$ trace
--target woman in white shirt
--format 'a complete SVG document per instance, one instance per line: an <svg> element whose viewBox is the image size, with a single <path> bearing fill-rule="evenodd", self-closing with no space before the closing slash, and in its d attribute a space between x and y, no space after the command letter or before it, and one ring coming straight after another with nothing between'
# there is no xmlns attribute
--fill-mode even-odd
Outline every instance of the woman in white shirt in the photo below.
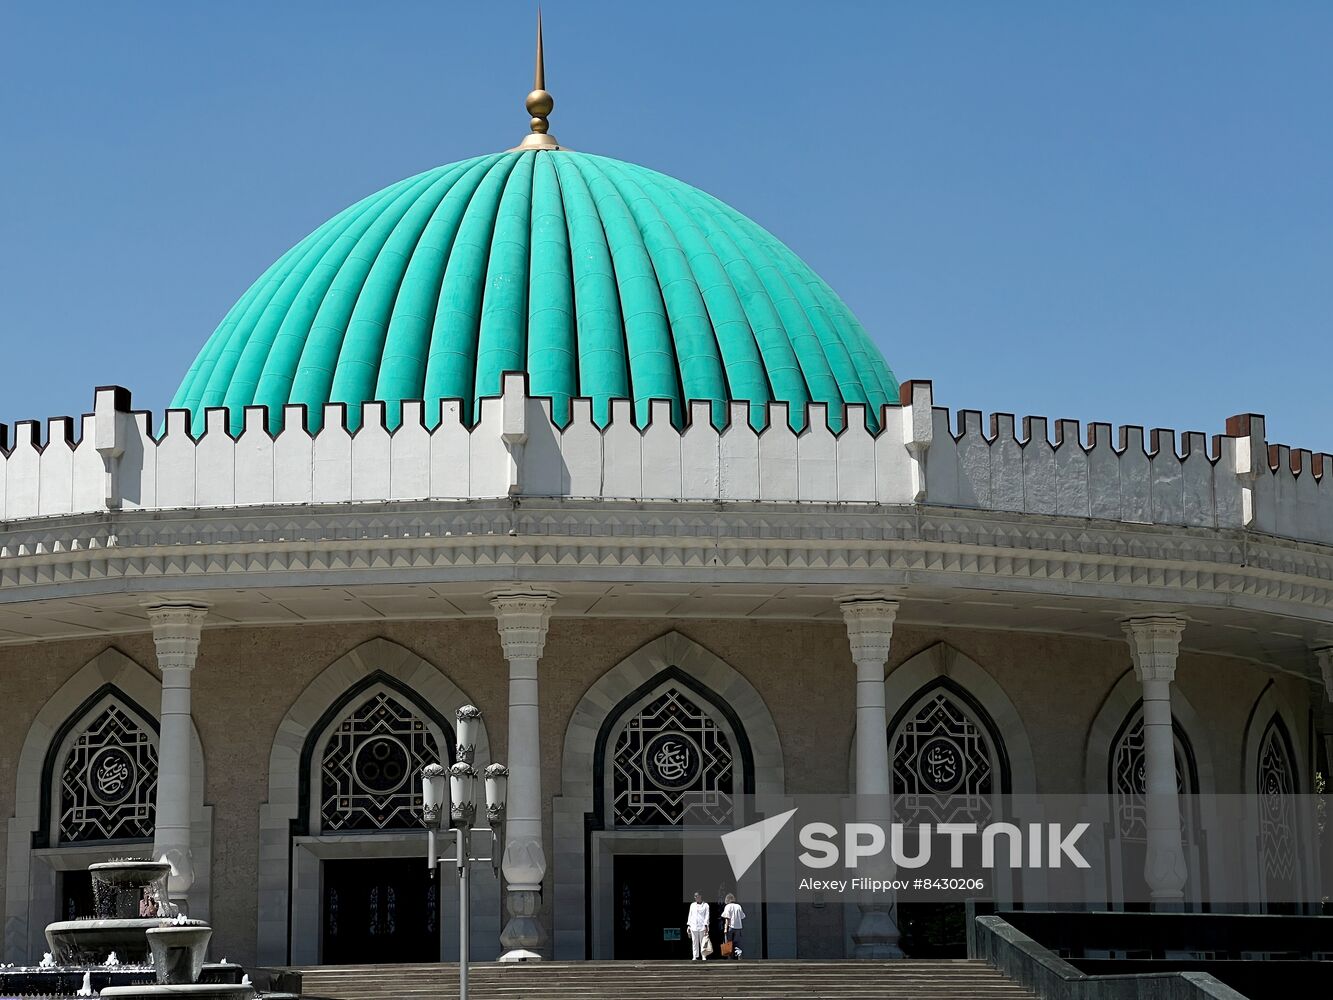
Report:
<svg viewBox="0 0 1333 1000"><path fill-rule="evenodd" d="M733 894L728 893L725 898L725 904L721 916L725 939L732 944L731 957L736 960L741 959L742 927L745 916L743 909L737 903Z"/></svg>
<svg viewBox="0 0 1333 1000"><path fill-rule="evenodd" d="M702 893L696 892L688 913L687 928L692 944L692 960L706 960L706 956L703 952L703 942L707 939L710 920L710 906L703 901Z"/></svg>

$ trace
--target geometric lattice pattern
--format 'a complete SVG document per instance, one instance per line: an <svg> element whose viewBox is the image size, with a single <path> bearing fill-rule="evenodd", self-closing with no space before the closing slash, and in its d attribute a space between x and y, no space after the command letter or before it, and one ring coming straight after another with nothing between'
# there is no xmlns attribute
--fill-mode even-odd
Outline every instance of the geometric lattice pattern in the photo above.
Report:
<svg viewBox="0 0 1333 1000"><path fill-rule="evenodd" d="M890 745L894 821L913 822L987 822L992 813L995 778L992 752L982 729L947 692L939 691L925 701L901 726Z"/></svg>
<svg viewBox="0 0 1333 1000"><path fill-rule="evenodd" d="M734 758L726 735L696 702L673 686L649 703L625 726L616 743L613 761L613 815L615 827L646 826L724 825L732 821Z"/></svg>
<svg viewBox="0 0 1333 1000"><path fill-rule="evenodd" d="M336 727L325 746L321 764L321 832L370 831L420 828L422 801L417 775L425 764L440 762L438 745L423 720L387 693L381 692L360 705Z"/></svg>
<svg viewBox="0 0 1333 1000"><path fill-rule="evenodd" d="M1142 704L1140 703L1114 750L1110 770L1110 792L1115 801L1118 836L1125 841L1146 842L1146 753ZM1177 788L1179 795L1194 794L1197 790L1191 787L1188 751L1182 742L1180 733L1173 728L1173 740ZM1182 831L1188 839L1188 816L1182 815Z"/></svg>
<svg viewBox="0 0 1333 1000"><path fill-rule="evenodd" d="M122 706L112 702L77 736L61 769L58 838L60 843L140 839L152 839L154 832L154 806L158 774L158 753L149 735Z"/></svg>
<svg viewBox="0 0 1333 1000"><path fill-rule="evenodd" d="M1296 870L1294 772L1284 735L1275 716L1269 723L1260 744L1257 779L1260 800L1260 846L1265 877L1270 880L1291 880Z"/></svg>

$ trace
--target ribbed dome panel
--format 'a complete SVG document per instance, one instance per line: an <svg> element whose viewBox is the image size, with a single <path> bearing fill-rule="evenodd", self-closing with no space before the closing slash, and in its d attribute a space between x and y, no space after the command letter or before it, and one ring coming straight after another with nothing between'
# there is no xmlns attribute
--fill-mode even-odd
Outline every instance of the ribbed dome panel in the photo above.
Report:
<svg viewBox="0 0 1333 1000"><path fill-rule="evenodd" d="M762 426L768 401L787 401L793 427L804 426L806 402L826 402L836 428L843 403L866 403L873 422L884 403L897 403L897 379L858 321L825 282L771 234L710 195L649 169L593 155L567 151L524 151L478 157L408 178L346 209L282 256L230 310L189 369L171 405L192 410L196 432L208 407L229 406L232 431L241 430L245 405L266 405L275 427L287 402L307 405L312 428L319 427L326 402L345 402L350 426L358 426L362 401L385 401L391 426L399 424L402 400L460 398L469 422L481 397L498 393L504 371L525 370L533 393L552 397L556 422L566 422L573 396L591 397L596 421L606 422L613 398L631 398L637 424L646 424L651 399L669 399L678 426L690 399L712 401L714 423L725 422L727 401L748 401L753 425Z"/></svg>

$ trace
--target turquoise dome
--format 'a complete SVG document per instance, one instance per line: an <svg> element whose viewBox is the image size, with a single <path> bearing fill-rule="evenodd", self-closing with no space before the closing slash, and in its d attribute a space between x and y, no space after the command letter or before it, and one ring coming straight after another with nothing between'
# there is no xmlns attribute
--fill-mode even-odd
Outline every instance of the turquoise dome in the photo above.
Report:
<svg viewBox="0 0 1333 1000"><path fill-rule="evenodd" d="M399 425L402 400L459 398L468 423L475 419L477 399L499 393L502 372L526 371L533 395L550 396L557 423L568 421L571 396L591 397L595 421L605 424L612 398L632 398L636 424L647 423L649 400L667 398L679 427L687 400L711 400L714 424L725 422L727 400L748 401L752 425L763 426L767 401L787 401L793 427L801 428L807 401L826 402L836 429L843 403L865 403L874 422L883 403L898 403L897 379L858 321L828 285L778 239L720 201L684 183L640 166L565 149L491 154L434 169L392 185L336 215L276 261L237 302L204 346L177 390L171 406L191 410L196 433L208 407L229 407L232 432L240 432L245 405L266 405L275 430L285 403L305 403L312 428L319 427L325 402L345 402L349 426L359 426L361 401L385 401L391 427ZM438 407L426 406L429 421L438 421Z"/></svg>

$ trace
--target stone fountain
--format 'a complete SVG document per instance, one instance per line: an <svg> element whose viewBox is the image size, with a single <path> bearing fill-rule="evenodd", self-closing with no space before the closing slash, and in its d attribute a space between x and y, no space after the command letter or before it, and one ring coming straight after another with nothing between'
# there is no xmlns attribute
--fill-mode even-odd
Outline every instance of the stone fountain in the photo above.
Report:
<svg viewBox="0 0 1333 1000"><path fill-rule="evenodd" d="M89 997L97 994L109 1000L165 1000L172 997L187 997L193 1000L256 1000L257 992L238 965L205 965L205 957L212 930L205 922L184 917L167 901L166 880L172 868L166 862L132 859L90 865L96 913L92 917L53 923L45 929L50 951L39 966L19 969L0 968L0 996Z"/></svg>
<svg viewBox="0 0 1333 1000"><path fill-rule="evenodd" d="M68 966L101 965L112 951L123 964L147 964L150 960L148 930L161 924L172 915L168 911L166 881L171 869L168 863L146 860L121 860L89 865L93 886L95 914L90 918L60 921L47 926L45 933L55 963Z"/></svg>

